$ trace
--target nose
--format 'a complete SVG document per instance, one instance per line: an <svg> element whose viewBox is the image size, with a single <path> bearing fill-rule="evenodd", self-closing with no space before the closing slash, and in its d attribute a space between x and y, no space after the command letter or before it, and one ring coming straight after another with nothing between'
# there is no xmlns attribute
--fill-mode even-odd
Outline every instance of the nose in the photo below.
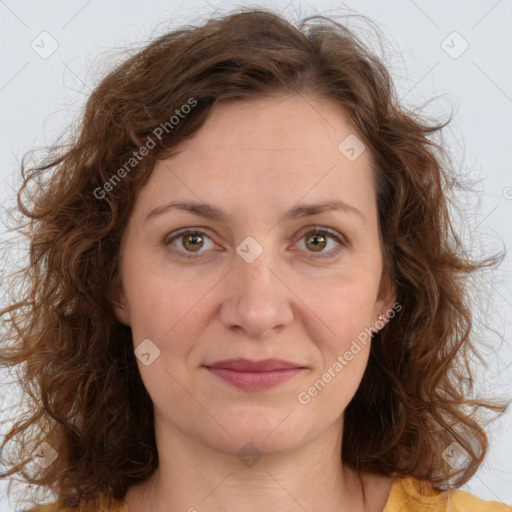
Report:
<svg viewBox="0 0 512 512"><path fill-rule="evenodd" d="M282 277L269 251L264 250L262 254L250 264L237 254L233 262L233 268L228 274L224 283L225 294L221 309L221 321L224 326L231 330L243 331L246 336L252 339L261 339L266 338L282 330L293 321L293 314L292 303L294 294Z"/></svg>

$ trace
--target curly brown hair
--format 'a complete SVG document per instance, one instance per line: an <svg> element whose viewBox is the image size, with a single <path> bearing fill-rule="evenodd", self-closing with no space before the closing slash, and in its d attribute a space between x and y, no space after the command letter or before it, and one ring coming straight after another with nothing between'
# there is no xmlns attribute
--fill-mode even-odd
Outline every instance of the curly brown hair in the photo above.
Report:
<svg viewBox="0 0 512 512"><path fill-rule="evenodd" d="M373 338L369 361L359 389L345 411L341 459L358 471L411 476L430 481L435 487L459 486L468 481L483 461L488 445L482 422L473 414L482 408L502 413L509 404L468 397L473 385L469 362L476 351L466 279L481 268L497 264L498 256L478 261L468 258L452 225L449 194L459 183L445 163L445 150L431 139L449 123L431 123L401 105L386 67L349 28L325 16L310 16L295 25L269 10L240 10L162 35L132 55L106 75L88 98L84 112L68 142L49 148L44 160L29 168L24 157L18 207L27 220L19 229L29 237L29 262L21 272L21 297L1 311L5 329L0 354L1 365L18 370L17 379L30 402L25 416L15 422L2 443L2 454L11 441L11 468L0 476L20 474L25 482L53 492L62 506L84 507L104 495L122 499L128 487L149 477L158 465L152 402L141 380L134 355L131 330L116 319L112 302L119 283L119 243L139 189L147 182L156 161L167 158L202 126L214 106L221 100L241 100L279 93L331 100L342 107L373 156L385 272L396 285L400 314ZM45 440L59 455L49 466L27 473L31 450ZM442 448L456 441L472 456L456 471L442 459ZM150 138L155 144L129 171L126 164ZM193 102L193 108L175 124L169 122L170 114Z"/></svg>

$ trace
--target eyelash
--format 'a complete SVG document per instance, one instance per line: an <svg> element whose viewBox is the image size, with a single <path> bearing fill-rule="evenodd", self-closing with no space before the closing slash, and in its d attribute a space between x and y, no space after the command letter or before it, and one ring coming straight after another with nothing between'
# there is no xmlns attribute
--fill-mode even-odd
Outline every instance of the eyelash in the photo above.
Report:
<svg viewBox="0 0 512 512"><path fill-rule="evenodd" d="M310 230L304 233L299 239L299 240L303 239L306 235L324 235L328 238L337 241L340 245L336 248L328 252L329 255L318 255L312 256L316 259L333 258L339 254L339 253L347 244L345 237L336 231L326 228L317 226L313 226ZM206 232L200 229L187 228L176 233L171 233L172 237L168 235L164 239L163 244L166 246L171 246L174 240L190 235L198 234L211 239ZM172 251L180 254L183 258L194 259L200 257L200 253L189 253L173 248Z"/></svg>

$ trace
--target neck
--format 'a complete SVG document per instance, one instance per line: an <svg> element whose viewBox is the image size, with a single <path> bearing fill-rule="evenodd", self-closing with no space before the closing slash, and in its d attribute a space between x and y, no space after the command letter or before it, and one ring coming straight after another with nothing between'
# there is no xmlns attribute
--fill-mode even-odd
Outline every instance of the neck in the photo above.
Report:
<svg viewBox="0 0 512 512"><path fill-rule="evenodd" d="M243 510L247 512L258 512L269 509L293 512L318 512L328 510L359 512L373 510L382 510L386 495L370 493L375 505L363 507L363 493L359 476L353 469L343 465L340 457L342 424L336 422L321 437L284 452L259 454L248 447L247 456L240 456L235 453L224 453L169 428L156 428L156 434L159 457L159 467L149 479L129 489L124 500L131 512L167 511L212 512L225 511L228 503L231 510ZM365 476L364 482L370 482Z"/></svg>

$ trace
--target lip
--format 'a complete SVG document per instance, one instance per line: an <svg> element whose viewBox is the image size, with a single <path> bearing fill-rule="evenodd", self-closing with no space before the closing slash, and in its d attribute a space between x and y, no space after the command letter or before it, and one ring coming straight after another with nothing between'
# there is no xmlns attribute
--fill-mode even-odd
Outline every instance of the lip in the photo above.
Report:
<svg viewBox="0 0 512 512"><path fill-rule="evenodd" d="M210 372L219 377L230 384L242 389L255 391L270 388L286 381L301 373L305 368L288 361L277 359L269 359L258 361L243 359L229 359L213 363L205 366Z"/></svg>
<svg viewBox="0 0 512 512"><path fill-rule="evenodd" d="M253 360L241 358L231 359L219 361L204 366L211 368L221 368L244 372L264 372L297 368L301 368L300 365L281 359L277 359Z"/></svg>

